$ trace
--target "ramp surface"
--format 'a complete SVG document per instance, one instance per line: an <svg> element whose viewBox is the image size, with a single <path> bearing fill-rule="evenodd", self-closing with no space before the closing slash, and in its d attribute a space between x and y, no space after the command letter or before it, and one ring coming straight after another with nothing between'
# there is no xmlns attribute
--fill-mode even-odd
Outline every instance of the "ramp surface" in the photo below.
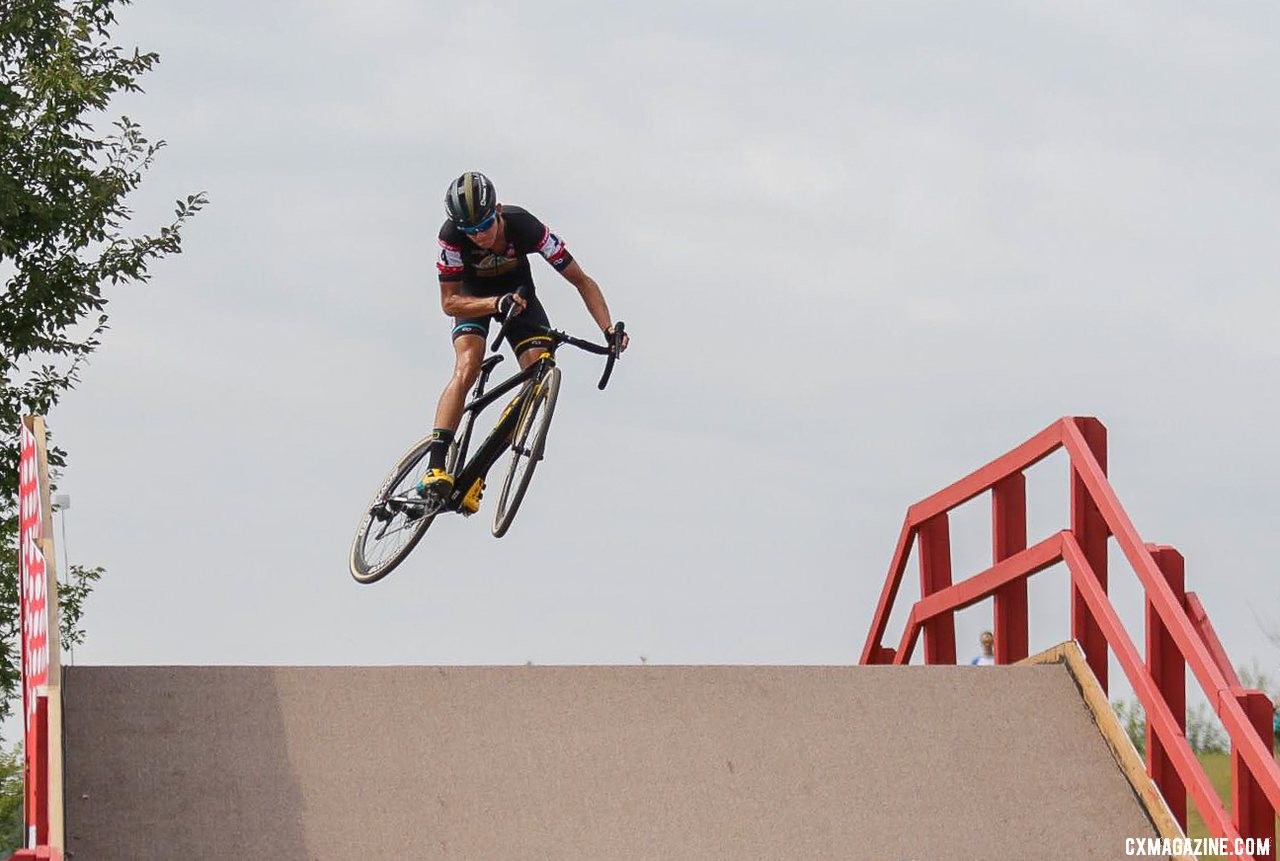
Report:
<svg viewBox="0 0 1280 861"><path fill-rule="evenodd" d="M64 675L67 848L71 861L210 861L241 857L312 861L358 858L446 859L882 859L886 860L1123 858L1126 838L1157 835L1109 751L1064 666L1000 667L456 667L318 668L70 667Z"/></svg>

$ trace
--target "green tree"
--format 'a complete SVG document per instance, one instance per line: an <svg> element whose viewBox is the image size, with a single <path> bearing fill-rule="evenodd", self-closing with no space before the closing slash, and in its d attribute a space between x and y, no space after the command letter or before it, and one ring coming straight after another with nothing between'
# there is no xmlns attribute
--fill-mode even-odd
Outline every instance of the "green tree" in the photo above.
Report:
<svg viewBox="0 0 1280 861"><path fill-rule="evenodd" d="M0 276L5 280L0 295L0 718L11 713L20 691L16 561L19 424L22 413L47 414L71 387L107 329L107 288L149 280L148 264L181 250L181 228L206 202L202 193L179 200L172 220L151 234L127 232L132 213L126 203L165 142L150 142L127 116L105 121L114 94L141 91L137 80L158 62L158 55L115 46L110 33L123 0L0 0ZM77 571L63 590L62 641L67 646L84 638L80 623L84 598L102 570L95 568ZM66 452L50 447L51 469L65 466Z"/></svg>
<svg viewBox="0 0 1280 861"><path fill-rule="evenodd" d="M1230 738L1217 716L1206 703L1200 702L1189 706L1186 713L1186 725L1185 736L1191 749L1198 754L1227 752L1230 748ZM1147 723L1144 709L1137 699L1112 701L1112 707L1139 754L1145 756L1146 732ZM1243 678L1248 678L1248 670L1240 671ZM1246 682L1246 686L1254 686Z"/></svg>
<svg viewBox="0 0 1280 861"><path fill-rule="evenodd" d="M1146 723L1144 711L1139 701L1136 698L1132 700L1114 700L1111 704L1114 711L1132 744L1141 757L1145 757L1146 751Z"/></svg>
<svg viewBox="0 0 1280 861"><path fill-rule="evenodd" d="M10 853L22 845L24 831L22 806L23 800L23 759L20 745L9 747L0 747L0 852Z"/></svg>

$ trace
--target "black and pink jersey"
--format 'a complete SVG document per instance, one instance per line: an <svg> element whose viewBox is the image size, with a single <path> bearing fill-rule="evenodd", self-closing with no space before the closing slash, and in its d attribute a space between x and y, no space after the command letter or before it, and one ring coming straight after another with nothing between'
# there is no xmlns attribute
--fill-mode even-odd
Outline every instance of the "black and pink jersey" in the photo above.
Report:
<svg viewBox="0 0 1280 861"><path fill-rule="evenodd" d="M523 286L532 287L532 276L527 256L538 252L558 271L562 271L574 261L561 240L533 215L520 207L504 205L501 214L505 227L506 250L502 254L479 247L450 221L446 221L439 231L440 254L437 264L440 281L461 281L463 294L474 296L499 296Z"/></svg>

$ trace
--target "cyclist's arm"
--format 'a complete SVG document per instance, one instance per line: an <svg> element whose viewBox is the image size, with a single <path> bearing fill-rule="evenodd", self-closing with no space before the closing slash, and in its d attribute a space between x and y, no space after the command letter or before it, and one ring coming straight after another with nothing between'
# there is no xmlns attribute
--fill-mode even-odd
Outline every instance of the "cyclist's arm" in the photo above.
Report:
<svg viewBox="0 0 1280 861"><path fill-rule="evenodd" d="M471 297L461 295L461 281L440 279L442 311L448 316L456 318L470 318L481 317L497 313L497 304L500 297Z"/></svg>
<svg viewBox="0 0 1280 861"><path fill-rule="evenodd" d="M603 332L609 332L613 326L608 306L598 285L580 266L576 260L560 272L563 277L575 286L581 296L588 311Z"/></svg>
<svg viewBox="0 0 1280 861"><path fill-rule="evenodd" d="M500 297L469 297L461 294L465 268L459 239L451 234L456 230L447 221L440 231L439 244L441 249L437 262L437 270L441 291L441 303L444 314L456 318L470 318L481 317L497 313ZM522 305L517 296L517 304Z"/></svg>

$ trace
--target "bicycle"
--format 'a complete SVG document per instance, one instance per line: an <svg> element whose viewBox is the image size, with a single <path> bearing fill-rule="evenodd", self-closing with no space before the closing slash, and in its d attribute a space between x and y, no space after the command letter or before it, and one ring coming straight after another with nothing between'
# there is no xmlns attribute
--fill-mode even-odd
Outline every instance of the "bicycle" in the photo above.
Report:
<svg viewBox="0 0 1280 861"><path fill-rule="evenodd" d="M445 468L455 479L453 489L447 496L419 496L416 487L429 451L431 436L418 441L400 459L383 482L358 525L349 560L350 573L362 585L376 582L389 574L411 553L439 513L455 512L469 516L477 511L488 471L509 450L511 462L503 482L491 533L497 538L507 533L525 496L536 465L544 458L546 440L559 389L561 375L552 351L545 351L536 361L486 393L487 379L504 357L496 352L513 317L509 312L491 346L494 354L483 360L470 402L464 405L462 431L450 445ZM608 345L595 344L548 327L539 327L557 346L565 344L608 358L597 389L605 389L623 344L624 324L618 321ZM493 429L468 461L467 457L477 416L487 407L519 386L520 391L505 407Z"/></svg>

